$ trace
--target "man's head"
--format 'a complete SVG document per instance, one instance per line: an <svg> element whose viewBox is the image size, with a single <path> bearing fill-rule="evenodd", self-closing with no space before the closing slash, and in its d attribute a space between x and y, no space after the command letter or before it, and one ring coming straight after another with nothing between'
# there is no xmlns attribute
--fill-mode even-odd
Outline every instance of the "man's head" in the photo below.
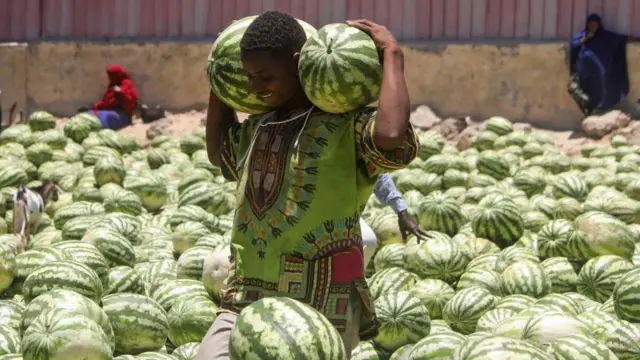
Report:
<svg viewBox="0 0 640 360"><path fill-rule="evenodd" d="M269 11L257 17L248 27L240 42L242 64L249 78L251 90L264 100L271 107L276 108L283 105L297 94L301 89L297 74L297 66L299 53L306 40L306 35L302 27L295 18L288 14L275 11Z"/></svg>
<svg viewBox="0 0 640 360"><path fill-rule="evenodd" d="M601 27L601 17L597 14L593 13L595 14L590 14L587 18L586 25L587 29L586 29L589 33L593 34L597 32Z"/></svg>

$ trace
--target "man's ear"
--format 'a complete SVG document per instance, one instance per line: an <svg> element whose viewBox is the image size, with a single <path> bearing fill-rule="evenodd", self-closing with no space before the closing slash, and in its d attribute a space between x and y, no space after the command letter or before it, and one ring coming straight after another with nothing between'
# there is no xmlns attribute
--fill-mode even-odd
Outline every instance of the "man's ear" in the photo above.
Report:
<svg viewBox="0 0 640 360"><path fill-rule="evenodd" d="M298 67L300 56L300 52L296 52L295 54L294 52L293 58L295 69L296 76L298 73Z"/></svg>

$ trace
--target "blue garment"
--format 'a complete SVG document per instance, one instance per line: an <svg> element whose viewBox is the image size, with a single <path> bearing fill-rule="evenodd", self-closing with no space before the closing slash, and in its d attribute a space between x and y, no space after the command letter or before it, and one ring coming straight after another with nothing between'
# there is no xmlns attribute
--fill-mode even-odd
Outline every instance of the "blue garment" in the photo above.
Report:
<svg viewBox="0 0 640 360"><path fill-rule="evenodd" d="M395 213L397 214L407 209L407 206L401 194L397 189L390 175L385 173L380 175L374 189L374 193L381 203L392 208Z"/></svg>
<svg viewBox="0 0 640 360"><path fill-rule="evenodd" d="M578 72L581 88L590 96L592 108L608 109L614 106L624 99L629 94L629 78L628 74L626 52L627 36L606 30L602 25L600 15L592 14L587 17L587 24L591 21L599 22L599 27L592 38L588 39L584 44L580 44L580 39L587 35L587 28L573 37L570 46L570 73Z"/></svg>
<svg viewBox="0 0 640 360"><path fill-rule="evenodd" d="M131 117L122 110L90 110L89 113L96 115L100 120L103 128L108 128L113 130L117 130L127 126L131 124Z"/></svg>

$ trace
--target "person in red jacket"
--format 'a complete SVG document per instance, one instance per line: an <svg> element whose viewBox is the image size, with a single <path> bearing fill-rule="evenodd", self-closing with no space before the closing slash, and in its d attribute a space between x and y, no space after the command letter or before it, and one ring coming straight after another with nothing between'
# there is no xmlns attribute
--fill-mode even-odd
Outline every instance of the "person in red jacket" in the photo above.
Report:
<svg viewBox="0 0 640 360"><path fill-rule="evenodd" d="M114 64L108 67L106 71L109 78L109 86L102 99L94 104L90 112L97 116L101 121L103 128L109 128L115 130L122 128L131 124L132 117L138 104L138 94L135 86L124 69L120 65Z"/></svg>

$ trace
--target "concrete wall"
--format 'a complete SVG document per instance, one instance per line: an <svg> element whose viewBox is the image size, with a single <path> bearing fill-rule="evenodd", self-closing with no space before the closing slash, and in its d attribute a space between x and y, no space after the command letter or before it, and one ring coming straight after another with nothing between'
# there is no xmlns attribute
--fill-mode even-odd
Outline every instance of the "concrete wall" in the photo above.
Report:
<svg viewBox="0 0 640 360"><path fill-rule="evenodd" d="M106 85L105 67L116 61L128 70L137 85L142 101L153 105L160 104L171 110L200 109L206 106L208 87L204 66L211 44L156 43L136 44L116 44L34 43L27 46L0 46L0 87L3 91L2 104L5 113L15 100L27 111L43 109L58 115L72 115L79 106L87 106L100 98ZM567 93L566 48L560 44L525 44L512 46L490 45L447 44L406 48L406 73L413 105L427 104L443 116L468 115L481 118L498 115L552 129L574 129L580 122L580 113ZM633 89L640 89L640 46L629 46L629 63Z"/></svg>

